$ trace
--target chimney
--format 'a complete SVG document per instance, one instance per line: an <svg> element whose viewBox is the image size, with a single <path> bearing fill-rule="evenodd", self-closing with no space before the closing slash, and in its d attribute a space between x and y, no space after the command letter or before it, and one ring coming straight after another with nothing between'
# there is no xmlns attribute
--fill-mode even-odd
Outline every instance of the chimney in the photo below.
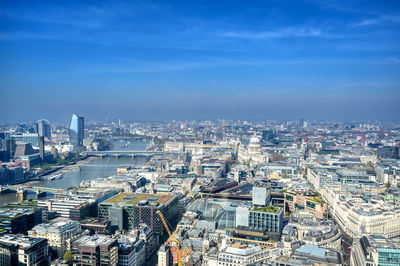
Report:
<svg viewBox="0 0 400 266"><path fill-rule="evenodd" d="M44 159L44 136L40 136L39 141L39 149L40 157L43 163Z"/></svg>

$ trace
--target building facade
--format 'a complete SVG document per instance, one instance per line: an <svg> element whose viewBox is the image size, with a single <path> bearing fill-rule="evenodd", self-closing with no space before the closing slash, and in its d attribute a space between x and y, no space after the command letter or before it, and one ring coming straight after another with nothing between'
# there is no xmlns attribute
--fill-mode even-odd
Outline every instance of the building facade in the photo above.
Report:
<svg viewBox="0 0 400 266"><path fill-rule="evenodd" d="M66 251L71 249L71 242L78 237L81 233L81 226L79 222L65 218L60 217L52 220L48 223L44 223L37 225L28 231L28 235L32 237L40 238L44 238L48 240L49 246L53 248L61 258Z"/></svg>
<svg viewBox="0 0 400 266"><path fill-rule="evenodd" d="M178 197L174 195L133 194L129 193L121 193L99 204L99 220L111 220L111 225L120 230L134 230L140 223L146 223L152 229L155 234L163 235L167 232L157 211L161 211L164 217L170 225L176 224L179 220L181 215L181 210L179 204Z"/></svg>
<svg viewBox="0 0 400 266"><path fill-rule="evenodd" d="M69 138L70 142L73 146L75 151L76 151L83 147L84 131L84 118L77 115L78 114L73 114L70 124L69 129Z"/></svg>
<svg viewBox="0 0 400 266"><path fill-rule="evenodd" d="M49 139L51 138L51 128L50 123L49 121L45 119L41 119L36 122L35 127L36 132L41 136L45 137Z"/></svg>
<svg viewBox="0 0 400 266"><path fill-rule="evenodd" d="M118 265L118 245L117 240L108 236L102 235L95 235L91 236L83 236L72 243L73 261L73 265L100 266L114 266Z"/></svg>
<svg viewBox="0 0 400 266"><path fill-rule="evenodd" d="M351 250L350 265L359 266L376 266L380 265L391 266L400 265L400 245L382 236L378 235L369 235L354 240L353 245Z"/></svg>
<svg viewBox="0 0 400 266"><path fill-rule="evenodd" d="M16 234L16 235L7 234L0 236L0 265L13 265L42 266L50 265L49 248L47 241L47 239L30 237L23 235Z"/></svg>

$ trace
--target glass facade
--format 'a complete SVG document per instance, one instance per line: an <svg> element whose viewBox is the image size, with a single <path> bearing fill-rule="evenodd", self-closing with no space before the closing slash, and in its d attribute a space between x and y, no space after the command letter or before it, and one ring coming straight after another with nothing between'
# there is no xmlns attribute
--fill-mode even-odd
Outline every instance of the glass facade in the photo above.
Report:
<svg viewBox="0 0 400 266"><path fill-rule="evenodd" d="M377 252L379 253L378 260L378 264L384 266L389 266L400 265L400 249L393 249L377 248Z"/></svg>
<svg viewBox="0 0 400 266"><path fill-rule="evenodd" d="M83 146L84 132L84 118L79 116L75 114L73 114L70 125L69 130L69 136L70 142L74 147L75 150L79 149L78 148Z"/></svg>
<svg viewBox="0 0 400 266"><path fill-rule="evenodd" d="M22 141L27 143L31 143L31 145L35 147L39 147L39 134L37 133L24 133L22 136Z"/></svg>

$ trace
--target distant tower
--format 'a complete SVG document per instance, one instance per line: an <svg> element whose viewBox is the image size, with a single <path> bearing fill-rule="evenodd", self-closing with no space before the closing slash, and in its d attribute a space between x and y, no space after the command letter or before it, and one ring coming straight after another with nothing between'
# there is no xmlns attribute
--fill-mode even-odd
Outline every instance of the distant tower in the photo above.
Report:
<svg viewBox="0 0 400 266"><path fill-rule="evenodd" d="M37 133L39 133L39 136L43 136L50 139L51 137L51 128L50 123L49 121L45 119L41 119L36 122L35 127L34 127Z"/></svg>
<svg viewBox="0 0 400 266"><path fill-rule="evenodd" d="M299 127L304 127L304 118L301 118L299 121Z"/></svg>
<svg viewBox="0 0 400 266"><path fill-rule="evenodd" d="M40 157L42 161L43 162L45 158L44 157L44 136L40 136L39 139L39 149Z"/></svg>
<svg viewBox="0 0 400 266"><path fill-rule="evenodd" d="M69 131L69 136L70 142L73 146L75 151L79 150L80 147L83 147L84 131L84 118L77 115L78 114L73 114L72 117L70 124Z"/></svg>

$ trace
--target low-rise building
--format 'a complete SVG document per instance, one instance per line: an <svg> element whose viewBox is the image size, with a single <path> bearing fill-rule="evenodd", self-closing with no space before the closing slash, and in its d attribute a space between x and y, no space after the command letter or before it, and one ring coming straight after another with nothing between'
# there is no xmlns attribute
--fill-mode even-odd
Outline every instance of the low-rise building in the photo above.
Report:
<svg viewBox="0 0 400 266"><path fill-rule="evenodd" d="M155 234L163 235L167 232L157 211L161 211L166 220L169 224L175 224L178 222L181 215L181 211L178 200L178 197L174 195L165 195L121 193L99 204L99 219L103 221L106 220L111 220L111 225L120 230L132 230L142 223L146 223L152 229Z"/></svg>
<svg viewBox="0 0 400 266"><path fill-rule="evenodd" d="M391 240L379 235L371 235L365 236L355 239L351 250L350 265L359 266L357 265L369 266L388 265L392 266L396 265L400 265L400 245Z"/></svg>
<svg viewBox="0 0 400 266"><path fill-rule="evenodd" d="M219 252L217 256L213 258L207 258L208 265L229 266L255 265L258 264L266 263L275 257L279 255L279 250L275 248L262 248L261 246L257 245L238 243L233 243Z"/></svg>
<svg viewBox="0 0 400 266"><path fill-rule="evenodd" d="M37 225L28 231L28 235L32 237L43 238L47 239L50 247L57 252L58 256L62 257L65 252L66 251L71 249L71 242L75 239L80 236L81 232L81 226L79 222L66 218L60 217L49 221L48 223L44 223Z"/></svg>
<svg viewBox="0 0 400 266"><path fill-rule="evenodd" d="M145 265L146 258L146 254L145 241L133 235L117 235L118 247L118 265L123 266L138 266Z"/></svg>
<svg viewBox="0 0 400 266"><path fill-rule="evenodd" d="M283 228L283 208L279 207L272 206L260 207L254 207L240 206L236 208L236 227L242 227L247 228L251 230L265 232L275 233L280 234Z"/></svg>
<svg viewBox="0 0 400 266"><path fill-rule="evenodd" d="M42 223L44 220L43 209L30 204L9 204L0 208L0 229L6 230L9 233L15 234L19 233L26 234L28 230L29 230L36 225Z"/></svg>
<svg viewBox="0 0 400 266"><path fill-rule="evenodd" d="M320 219L327 218L327 213L328 207L326 203L322 200L318 193L298 191L285 191L284 194L285 206L291 213L297 210L302 211L306 211L315 215L315 217Z"/></svg>
<svg viewBox="0 0 400 266"><path fill-rule="evenodd" d="M105 265L116 266L118 263L118 245L117 240L111 237L103 235L95 235L91 236L83 236L72 243L73 261L73 265L85 265L92 266Z"/></svg>
<svg viewBox="0 0 400 266"><path fill-rule="evenodd" d="M333 250L312 245L305 245L298 248L292 253L290 257L282 256L275 259L272 263L273 266L300 266L307 265L318 266L322 265L333 266L338 266L342 265L342 257L340 252Z"/></svg>
<svg viewBox="0 0 400 266"><path fill-rule="evenodd" d="M16 235L6 234L0 236L0 265L19 265L36 266L43 265L45 266L50 264L49 249L47 239L41 238L35 238L23 235L16 234Z"/></svg>

